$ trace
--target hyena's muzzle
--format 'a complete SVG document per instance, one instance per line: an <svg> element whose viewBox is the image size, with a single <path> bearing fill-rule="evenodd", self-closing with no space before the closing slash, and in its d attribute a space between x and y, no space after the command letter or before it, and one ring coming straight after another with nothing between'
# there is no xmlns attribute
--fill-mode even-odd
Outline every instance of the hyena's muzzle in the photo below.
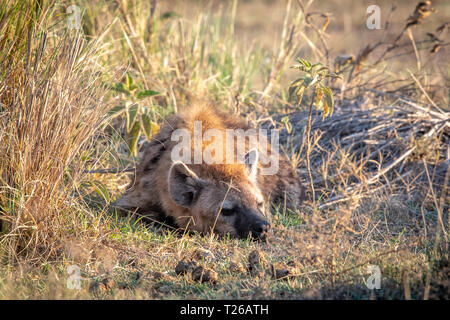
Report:
<svg viewBox="0 0 450 320"><path fill-rule="evenodd" d="M252 209L243 208L236 214L236 218L234 223L237 233L240 238L246 238L250 235L255 239L265 241L270 228L270 224L268 220L260 213Z"/></svg>

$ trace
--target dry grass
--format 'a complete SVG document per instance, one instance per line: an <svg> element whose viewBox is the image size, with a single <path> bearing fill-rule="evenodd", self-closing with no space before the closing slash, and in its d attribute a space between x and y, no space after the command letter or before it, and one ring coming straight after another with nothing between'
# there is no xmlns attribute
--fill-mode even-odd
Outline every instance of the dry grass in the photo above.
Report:
<svg viewBox="0 0 450 320"><path fill-rule="evenodd" d="M76 220L76 201L72 196L78 185L83 166L81 155L85 152L104 116L107 105L101 102L106 92L101 77L102 69L96 65L97 59L94 45L88 45L81 35L60 30L46 31L45 26L53 13L51 8L41 8L33 19L28 20L33 13L34 7L20 8L20 4L9 4L4 9L4 17L7 21L2 30L3 53L8 53L2 61L2 80L0 85L1 107L1 131L0 170L1 188L0 199L2 211L2 229L5 234L1 239L0 254L2 260L14 263L23 257L48 259L55 248L54 242L59 241ZM15 32L11 28L16 32L15 37L7 38Z"/></svg>
<svg viewBox="0 0 450 320"><path fill-rule="evenodd" d="M448 3L432 3L439 11L405 29L415 5L402 3L392 14L390 4L381 3L385 30L369 31L362 25L366 8L349 1L339 9L326 1L308 6L304 1L269 2L239 1L223 4L218 2L177 4L174 14L173 3L153 1L77 2L84 11L81 32L66 29L65 2L25 1L6 1L0 5L0 289L1 299L165 299L170 298L321 299L448 299L449 285L448 246L449 207L448 184L449 147L448 42L449 30L439 28L448 17ZM275 126L282 129L282 146L309 188L310 199L298 213L276 212L272 217L273 232L267 243L188 234L149 224L137 214L120 217L111 205L129 181L125 173L102 174L110 169L133 167L137 158L129 154L128 114L108 113L113 107L139 105L138 113L157 123L198 97L206 97L221 108L234 112L261 126ZM306 97L300 107L288 94L288 84L297 74L288 68L297 56L335 65L343 79L328 83L336 95L336 114L323 121L320 111L313 112L311 136L305 135L310 100ZM218 283L198 283L189 275L177 276L175 266L185 257L219 273ZM108 88L127 84L126 72L137 87L156 91L160 94L137 100L136 94ZM381 267L382 289L371 291L364 284L369 263ZM81 267L81 290L67 289L68 265ZM265 258L258 273L247 269L250 252L258 249ZM290 272L280 279L274 270L281 265ZM334 59L341 53L353 55L352 59ZM142 134L137 145L142 146L146 140ZM429 31L443 41L425 35ZM363 33L369 41L361 43Z"/></svg>

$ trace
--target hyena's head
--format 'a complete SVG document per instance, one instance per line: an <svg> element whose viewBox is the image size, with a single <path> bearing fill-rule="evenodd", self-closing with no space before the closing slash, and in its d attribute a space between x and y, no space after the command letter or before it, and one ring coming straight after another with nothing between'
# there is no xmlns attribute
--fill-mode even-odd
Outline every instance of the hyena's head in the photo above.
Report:
<svg viewBox="0 0 450 320"><path fill-rule="evenodd" d="M189 217L180 217L190 219L195 226L189 226L190 228L204 232L212 231L218 234L244 238L250 236L256 239L265 240L270 225L265 215L265 200L257 183L257 169L258 153L257 149L252 149L245 156L243 167L245 174L234 180L223 181L212 176L200 177L182 162L174 162L168 173L168 188L171 199L188 213Z"/></svg>

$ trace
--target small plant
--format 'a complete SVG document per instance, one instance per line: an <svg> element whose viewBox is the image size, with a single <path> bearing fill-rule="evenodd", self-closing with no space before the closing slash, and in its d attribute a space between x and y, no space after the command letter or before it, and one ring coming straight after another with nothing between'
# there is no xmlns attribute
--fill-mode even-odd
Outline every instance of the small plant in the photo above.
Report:
<svg viewBox="0 0 450 320"><path fill-rule="evenodd" d="M329 78L340 78L340 76L333 72L330 72L330 69L319 62L314 64L304 59L297 59L298 64L294 65L292 68L301 70L306 74L293 81L289 89L289 95L293 96L294 94L298 96L298 106L300 106L303 99L304 92L311 87L313 89L313 93L311 97L311 107L315 97L316 110L323 110L323 118L333 113L334 102L332 90L326 85L326 80Z"/></svg>
<svg viewBox="0 0 450 320"><path fill-rule="evenodd" d="M152 121L150 115L150 108L146 106L141 105L140 102L142 99L154 96L159 95L159 92L142 88L142 84L135 83L133 79L129 73L127 73L125 83L120 82L113 85L111 89L125 95L125 103L114 107L109 113L112 119L126 113L126 141L128 145L130 154L137 155L137 144L140 134L143 132L148 140L158 131L159 127L156 122Z"/></svg>
<svg viewBox="0 0 450 320"><path fill-rule="evenodd" d="M305 91L310 88L313 90L311 97L309 108L308 125L307 123L306 134L306 158L307 166L310 180L314 206L315 208L315 192L314 188L310 162L310 155L314 145L311 142L311 133L312 111L314 101L316 101L315 105L317 110L323 110L323 119L329 115L331 116L333 112L334 102L332 90L326 85L326 80L330 78L341 78L336 74L330 71L330 69L319 62L314 64L304 59L297 59L298 64L292 66L292 68L301 70L306 74L293 81L289 89L289 96L298 95L298 106L300 107ZM305 142L305 138L302 144L302 149Z"/></svg>
<svg viewBox="0 0 450 320"><path fill-rule="evenodd" d="M285 128L287 133L290 134L291 134L292 130L292 125L288 116L286 116L281 119L281 124L282 122Z"/></svg>

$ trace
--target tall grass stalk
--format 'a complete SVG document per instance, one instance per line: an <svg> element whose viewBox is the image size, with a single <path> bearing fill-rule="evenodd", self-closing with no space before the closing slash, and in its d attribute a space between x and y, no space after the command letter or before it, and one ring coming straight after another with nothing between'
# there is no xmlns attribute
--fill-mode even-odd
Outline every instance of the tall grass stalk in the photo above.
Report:
<svg viewBox="0 0 450 320"><path fill-rule="evenodd" d="M62 237L65 229L71 228L77 212L72 206L71 197L81 173L81 160L77 155L86 147L101 123L106 107L102 100L105 90L102 80L102 73L97 64L95 44L88 44L79 31L67 29L64 21L55 21L57 3L32 0L7 1L1 5L0 48L0 150L0 220L2 230L0 236L0 258L13 262L20 256L34 259L54 254L56 241Z"/></svg>

